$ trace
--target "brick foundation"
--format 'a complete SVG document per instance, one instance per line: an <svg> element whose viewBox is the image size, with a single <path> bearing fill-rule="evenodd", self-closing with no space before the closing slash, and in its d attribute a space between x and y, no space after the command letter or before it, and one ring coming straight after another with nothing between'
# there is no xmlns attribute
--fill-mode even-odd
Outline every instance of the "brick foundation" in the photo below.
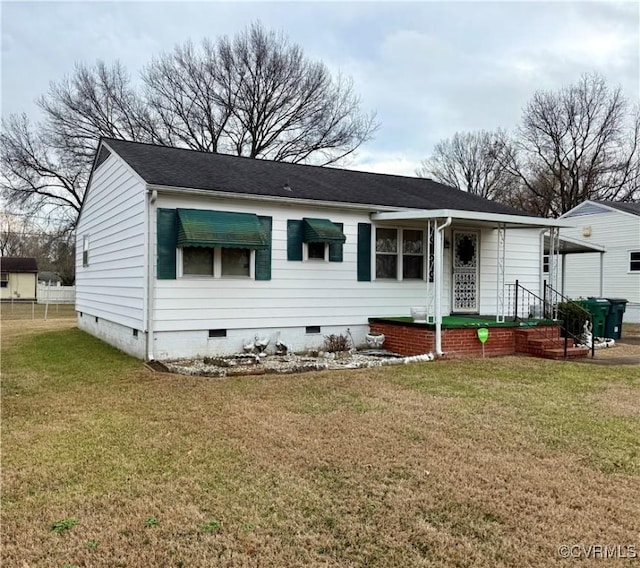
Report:
<svg viewBox="0 0 640 568"><path fill-rule="evenodd" d="M432 325L396 322L387 322L378 320L370 322L370 331L385 334L384 348L404 356L411 356L435 351L435 331ZM518 352L533 354L527 344L527 340L534 337L548 337L549 333L553 333L555 337L559 337L559 328L555 326L539 326L527 330L526 336L520 333L521 329L517 327L489 327L489 337L485 344L485 356L497 356L512 355ZM442 330L442 349L446 357L454 358L477 357L482 357L482 345L477 336L477 328L450 328Z"/></svg>

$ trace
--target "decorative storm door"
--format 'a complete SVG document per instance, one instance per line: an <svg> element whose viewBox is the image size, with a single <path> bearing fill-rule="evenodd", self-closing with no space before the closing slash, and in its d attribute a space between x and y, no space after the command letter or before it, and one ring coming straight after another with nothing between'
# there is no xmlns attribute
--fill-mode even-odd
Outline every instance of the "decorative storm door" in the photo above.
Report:
<svg viewBox="0 0 640 568"><path fill-rule="evenodd" d="M453 312L459 312L478 313L478 251L479 233L470 231L453 231Z"/></svg>

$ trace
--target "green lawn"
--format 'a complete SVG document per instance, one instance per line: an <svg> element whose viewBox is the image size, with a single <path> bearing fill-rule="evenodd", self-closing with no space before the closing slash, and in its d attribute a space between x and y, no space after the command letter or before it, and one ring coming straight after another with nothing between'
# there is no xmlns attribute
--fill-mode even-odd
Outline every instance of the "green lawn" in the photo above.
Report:
<svg viewBox="0 0 640 568"><path fill-rule="evenodd" d="M62 322L51 332L27 321L3 322L2 395L2 565L51 567L369 566L392 567L423 566L570 566L577 562L559 557L559 545L640 545L640 374L637 367L605 367L515 357L469 361L451 361L352 371L221 379L212 379L153 374L139 363ZM606 566L629 566L629 560L607 559ZM579 565L604 565L600 558Z"/></svg>

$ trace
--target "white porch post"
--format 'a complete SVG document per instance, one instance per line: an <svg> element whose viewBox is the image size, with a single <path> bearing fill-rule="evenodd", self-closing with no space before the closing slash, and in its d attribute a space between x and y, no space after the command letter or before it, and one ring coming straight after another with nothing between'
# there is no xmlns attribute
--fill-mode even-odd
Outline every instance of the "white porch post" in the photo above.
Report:
<svg viewBox="0 0 640 568"><path fill-rule="evenodd" d="M505 273L506 241L506 227L504 223L499 223L497 227L497 239L496 272L497 276L496 289L496 322L505 322L505 303L504 299L505 289Z"/></svg>
<svg viewBox="0 0 640 568"><path fill-rule="evenodd" d="M604 251L601 251L600 254L600 264L599 262L600 271L599 292L599 296L602 297L604 293L604 270L603 272L604 264Z"/></svg>
<svg viewBox="0 0 640 568"><path fill-rule="evenodd" d="M428 323L435 323L434 306L434 296L432 284L430 277L431 272L435 281L435 265L432 265L431 260L432 248L431 241L434 234L436 221L427 220L426 247L426 296L427 318ZM434 239L434 249L435 247L435 237Z"/></svg>
<svg viewBox="0 0 640 568"><path fill-rule="evenodd" d="M437 357L444 354L442 350L442 308L443 270L444 243L443 232L452 222L452 218L448 217L444 223L438 227L436 221L434 243L434 265L435 295L434 301L435 305L435 349Z"/></svg>
<svg viewBox="0 0 640 568"><path fill-rule="evenodd" d="M558 279L558 264L559 242L559 229L555 227L550 227L549 230L550 235L549 240L549 284L554 290L558 289L557 281Z"/></svg>

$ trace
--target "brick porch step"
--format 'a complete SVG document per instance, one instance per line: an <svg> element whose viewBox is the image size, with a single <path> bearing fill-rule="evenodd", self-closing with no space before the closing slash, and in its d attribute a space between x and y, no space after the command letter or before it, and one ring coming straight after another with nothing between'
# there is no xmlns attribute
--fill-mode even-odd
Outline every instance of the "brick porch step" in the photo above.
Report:
<svg viewBox="0 0 640 568"><path fill-rule="evenodd" d="M565 358L564 338L560 337L560 332L559 328L554 329L552 333L547 329L541 330L534 327L532 328L520 329L516 330L516 351L543 358L560 360ZM567 347L566 358L570 359L586 357L589 353L588 349L581 347L576 347L574 339L567 339Z"/></svg>
<svg viewBox="0 0 640 568"><path fill-rule="evenodd" d="M528 339L528 345L535 348L547 349L558 348L564 348L564 338L555 338L551 339ZM568 339L567 343L568 347L575 347L575 341L572 339Z"/></svg>
<svg viewBox="0 0 640 568"><path fill-rule="evenodd" d="M590 350L588 348L580 347L567 347L566 359L586 358L590 354ZM544 358L559 360L565 358L564 348L555 348L551 349L546 349L542 352L540 356Z"/></svg>

